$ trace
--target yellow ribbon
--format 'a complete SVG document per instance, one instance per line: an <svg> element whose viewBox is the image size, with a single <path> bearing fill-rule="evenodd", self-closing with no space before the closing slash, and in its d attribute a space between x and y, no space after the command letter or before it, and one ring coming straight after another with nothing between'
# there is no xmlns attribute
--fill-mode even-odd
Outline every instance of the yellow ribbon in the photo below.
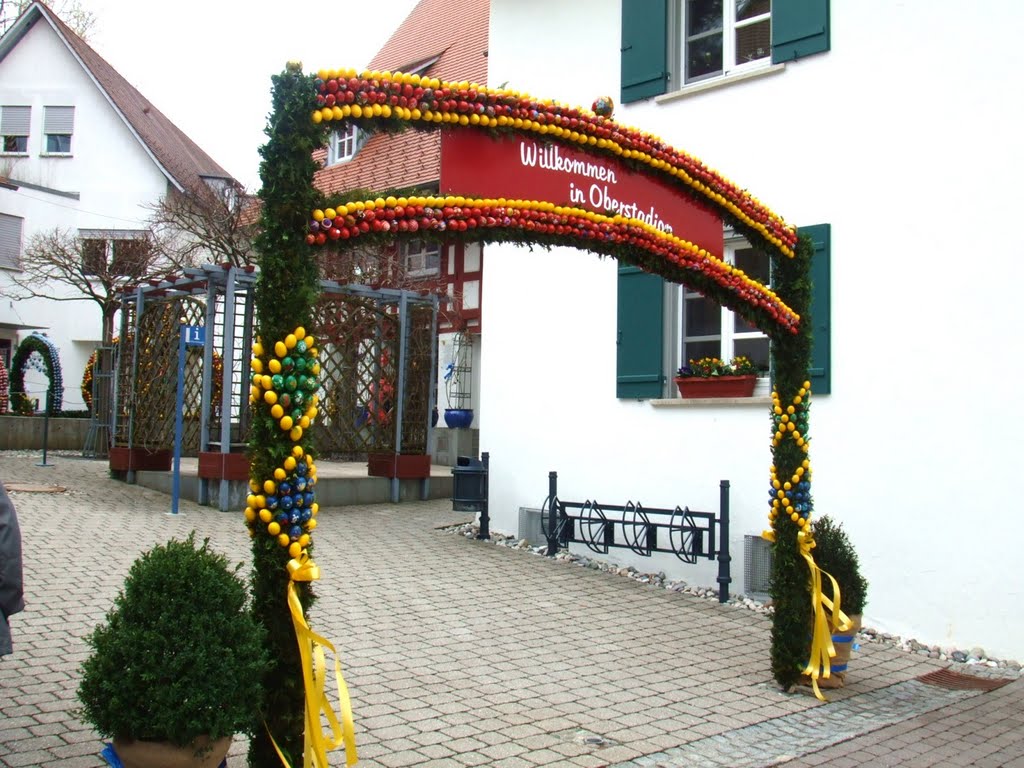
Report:
<svg viewBox="0 0 1024 768"><path fill-rule="evenodd" d="M317 580L320 575L319 569L304 551L298 558L290 560L287 566L291 578L288 585L287 598L299 647L305 694L305 722L303 764L304 768L328 768L327 752L344 744L347 766L353 766L358 760L355 742L354 725L350 700L335 648L331 642L311 630L305 619L295 583ZM325 691L326 675L325 648L334 654L334 666L340 714L336 714ZM325 734L320 722L321 711L326 717L331 729L331 735ZM286 768L292 768L275 741L274 747Z"/></svg>
<svg viewBox="0 0 1024 768"><path fill-rule="evenodd" d="M839 586L835 579L816 564L811 553L814 543L810 534L802 530L797 534L800 554L807 561L810 570L813 625L810 659L804 670L804 674L810 676L815 696L822 701L826 701L819 688L818 683L819 678L826 679L830 677L831 665L830 661L836 654L831 637L833 628L840 633L852 629L853 623L841 610L841 599ZM822 575L830 580L833 590L834 599L830 599L822 593ZM832 627L826 614L826 608L832 617Z"/></svg>

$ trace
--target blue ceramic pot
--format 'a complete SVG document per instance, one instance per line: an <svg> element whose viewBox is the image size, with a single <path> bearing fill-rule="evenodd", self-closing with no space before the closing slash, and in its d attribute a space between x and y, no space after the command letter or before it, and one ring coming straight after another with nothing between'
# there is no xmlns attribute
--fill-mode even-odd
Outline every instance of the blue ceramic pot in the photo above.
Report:
<svg viewBox="0 0 1024 768"><path fill-rule="evenodd" d="M469 428L473 421L474 414L472 409L446 409L444 415L445 422L448 427L454 429L458 429Z"/></svg>

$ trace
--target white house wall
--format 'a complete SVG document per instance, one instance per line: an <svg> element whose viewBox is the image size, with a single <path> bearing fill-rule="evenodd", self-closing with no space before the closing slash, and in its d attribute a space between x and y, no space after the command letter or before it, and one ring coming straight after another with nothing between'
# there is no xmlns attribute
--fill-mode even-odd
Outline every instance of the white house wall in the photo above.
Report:
<svg viewBox="0 0 1024 768"><path fill-rule="evenodd" d="M866 623L930 643L984 647L991 655L1024 659L1024 618L1014 607L1024 591L1019 561L1023 529L1020 510L1021 356L1017 340L1023 248L1011 225L1019 218L1019 182L1023 169L1016 31L1024 22L1024 6L992 1L967 13L953 3L832 1L831 51L786 65L783 72L683 98L616 107L616 117L700 158L796 224L832 224L832 394L813 399L811 426L816 515L831 514L849 531L871 585ZM766 527L770 426L766 407L666 408L615 399L615 263L574 250L547 251L488 245L487 354L482 358L481 449L490 451L493 527L514 532L519 507L538 507L545 496L547 470L558 470L562 498L639 499L649 505L714 505L719 478L732 480L734 589L742 589L742 537ZM492 0L489 56L489 82L567 103L589 104L600 95L619 97L620 9L613 0L566 0L556 3ZM692 581L694 572L682 566L675 573Z"/></svg>
<svg viewBox="0 0 1024 768"><path fill-rule="evenodd" d="M144 229L149 214L144 205L157 201L167 190L167 180L78 62L46 23L40 20L0 64L0 105L32 105L28 157L0 156L0 166L12 179L61 191L79 193L79 200L24 187L14 191L0 187L0 212L24 218L23 244L35 233L60 228L75 233L80 229ZM45 333L58 345L65 383L64 408L85 408L78 387L86 361L101 336L101 315L98 305L91 301L61 302L39 299L15 301L0 296L0 323L46 327ZM75 106L72 157L39 157L43 144L43 107ZM54 286L55 295L71 295L69 290ZM8 274L0 269L0 283L8 284ZM45 376L35 382L30 374L25 384L45 383ZM31 332L23 330L19 339Z"/></svg>

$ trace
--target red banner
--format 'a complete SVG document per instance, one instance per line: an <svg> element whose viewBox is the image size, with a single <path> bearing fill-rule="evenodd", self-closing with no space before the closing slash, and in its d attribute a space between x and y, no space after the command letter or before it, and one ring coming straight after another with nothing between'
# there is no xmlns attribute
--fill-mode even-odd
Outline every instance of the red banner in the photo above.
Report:
<svg viewBox="0 0 1024 768"><path fill-rule="evenodd" d="M640 220L695 244L718 256L723 254L723 224L714 213L660 179L634 171L615 158L599 157L556 142L542 142L518 136L494 138L479 130L442 130L440 193L479 197L535 200L581 208L604 214L616 213Z"/></svg>

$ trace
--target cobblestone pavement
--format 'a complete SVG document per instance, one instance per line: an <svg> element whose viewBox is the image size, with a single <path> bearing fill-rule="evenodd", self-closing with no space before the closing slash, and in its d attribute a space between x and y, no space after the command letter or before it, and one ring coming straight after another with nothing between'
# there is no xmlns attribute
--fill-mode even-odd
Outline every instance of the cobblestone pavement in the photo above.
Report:
<svg viewBox="0 0 1024 768"><path fill-rule="evenodd" d="M987 693L945 690L914 679L947 665L882 645L867 644L854 654L849 687L829 692L830 704L822 705L805 690L786 695L774 685L768 667L769 621L757 613L446 533L439 528L468 519L444 501L324 509L317 532L318 601L309 617L313 628L336 642L353 702L361 764L367 768L411 766L627 766L636 767L811 765L1022 765L1024 680ZM103 462L51 455L52 468L37 468L38 458L0 452L0 480L64 486L63 493L12 492L24 535L27 609L11 619L16 653L0 660L0 766L102 767L100 738L73 715L79 665L88 654L82 638L105 615L131 563L142 550L194 530L235 561L248 563L248 542L239 513L223 513L183 501L179 517L169 517L170 499L160 493L110 480ZM228 761L230 768L244 767L246 743L237 737Z"/></svg>

